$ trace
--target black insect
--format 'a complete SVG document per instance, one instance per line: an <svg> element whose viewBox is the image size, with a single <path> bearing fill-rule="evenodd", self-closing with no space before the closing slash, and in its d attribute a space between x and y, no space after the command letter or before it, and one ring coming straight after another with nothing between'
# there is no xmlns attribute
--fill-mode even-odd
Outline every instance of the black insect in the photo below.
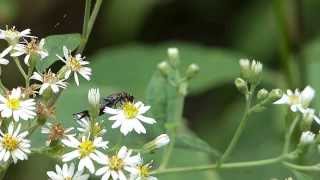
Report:
<svg viewBox="0 0 320 180"><path fill-rule="evenodd" d="M125 92L118 92L120 93L115 93L110 95L103 99L103 101L100 105L100 107L99 116L103 114L104 112L102 111L106 108L104 107L109 107L111 108L120 106L127 102L129 102L133 103L134 101L134 96L131 95ZM89 118L89 111L87 110L86 110L76 113L73 114L74 119L78 120L84 118Z"/></svg>

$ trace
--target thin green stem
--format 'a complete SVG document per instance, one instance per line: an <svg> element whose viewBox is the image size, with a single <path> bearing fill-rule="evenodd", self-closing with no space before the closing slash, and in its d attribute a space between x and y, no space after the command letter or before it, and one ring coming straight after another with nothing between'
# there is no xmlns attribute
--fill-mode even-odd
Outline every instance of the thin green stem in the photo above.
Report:
<svg viewBox="0 0 320 180"><path fill-rule="evenodd" d="M278 29L280 33L280 59L284 75L285 75L289 87L293 87L294 85L294 78L292 77L293 73L291 70L290 63L290 45L289 30L285 15L285 1L283 0L273 0L274 11L276 19Z"/></svg>
<svg viewBox="0 0 320 180"><path fill-rule="evenodd" d="M299 165L287 162L283 162L283 166L284 165L292 169L298 170L301 171L320 171L320 166L318 164L314 165Z"/></svg>
<svg viewBox="0 0 320 180"><path fill-rule="evenodd" d="M279 157L261 160L244 162L228 163L221 164L220 166L217 164L204 165L200 166L188 167L183 167L164 169L160 169L153 172L150 173L154 175L158 174L162 174L177 173L187 172L204 171L218 169L216 168L223 169L227 169L244 168L255 167L268 165L280 162L283 158L284 157L280 156Z"/></svg>
<svg viewBox="0 0 320 180"><path fill-rule="evenodd" d="M301 116L297 115L291 124L289 128L287 133L286 133L284 146L283 149L283 154L287 154L289 151L291 142L291 138L297 124L298 124L300 117Z"/></svg>
<svg viewBox="0 0 320 180"><path fill-rule="evenodd" d="M90 16L90 18L88 18L86 12L89 11L89 12L91 11L86 9L89 8L91 8L91 4L91 0L86 0L86 7L85 12L84 24L82 38L81 42L78 49L78 53L82 53L86 45L91 33L98 14L102 4L103 0L96 0L95 5ZM90 4L90 5L87 5L89 2Z"/></svg>
<svg viewBox="0 0 320 180"><path fill-rule="evenodd" d="M88 24L91 12L91 1L93 0L86 0L85 7L84 19L83 21L82 38L85 39L87 35Z"/></svg>
<svg viewBox="0 0 320 180"><path fill-rule="evenodd" d="M220 165L225 161L227 160L230 155L233 151L240 138L240 137L244 130L246 126L247 122L249 118L251 106L252 97L254 93L256 85L252 85L249 92L246 96L246 106L245 111L238 127L232 139L227 148L223 154L221 158L218 163L218 165Z"/></svg>
<svg viewBox="0 0 320 180"><path fill-rule="evenodd" d="M20 63L19 59L16 57L14 57L14 60L19 70L23 77L24 77L25 81L27 81L28 77L27 79L27 75L24 70Z"/></svg>

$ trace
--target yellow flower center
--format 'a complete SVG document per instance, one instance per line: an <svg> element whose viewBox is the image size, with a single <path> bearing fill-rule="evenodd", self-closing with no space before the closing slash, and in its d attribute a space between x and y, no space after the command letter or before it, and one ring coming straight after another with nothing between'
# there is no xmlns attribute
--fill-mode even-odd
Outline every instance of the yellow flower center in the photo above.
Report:
<svg viewBox="0 0 320 180"><path fill-rule="evenodd" d="M8 134L6 134L3 136L2 143L3 147L7 150L9 151L13 151L17 149L19 144L19 141L14 137Z"/></svg>
<svg viewBox="0 0 320 180"><path fill-rule="evenodd" d="M137 115L139 111L137 107L135 107L133 103L130 102L126 102L123 106L124 116L125 114L126 118L131 119L135 118Z"/></svg>
<svg viewBox="0 0 320 180"><path fill-rule="evenodd" d="M289 96L289 103L292 104L299 104L300 102L300 97L297 95L293 95Z"/></svg>
<svg viewBox="0 0 320 180"><path fill-rule="evenodd" d="M83 157L87 156L95 150L95 147L92 141L88 140L86 140L79 145L80 149L80 156Z"/></svg>
<svg viewBox="0 0 320 180"><path fill-rule="evenodd" d="M76 58L71 56L68 60L67 63L69 67L70 67L72 71L77 71L82 67L80 63Z"/></svg>
<svg viewBox="0 0 320 180"><path fill-rule="evenodd" d="M21 104L19 99L13 98L9 98L7 102L6 103L7 107L8 107L13 110L15 110L19 109Z"/></svg>
<svg viewBox="0 0 320 180"><path fill-rule="evenodd" d="M92 134L93 136L97 136L101 134L102 130L103 130L99 123L96 123L93 127Z"/></svg>
<svg viewBox="0 0 320 180"><path fill-rule="evenodd" d="M110 168L113 170L117 171L122 169L124 165L123 161L122 159L117 157L118 156L112 156L110 160Z"/></svg>
<svg viewBox="0 0 320 180"><path fill-rule="evenodd" d="M65 177L64 180L72 180L72 177L68 176L69 177Z"/></svg>
<svg viewBox="0 0 320 180"><path fill-rule="evenodd" d="M150 169L148 165L142 165L138 167L139 173L140 176L143 177L148 177L150 172Z"/></svg>

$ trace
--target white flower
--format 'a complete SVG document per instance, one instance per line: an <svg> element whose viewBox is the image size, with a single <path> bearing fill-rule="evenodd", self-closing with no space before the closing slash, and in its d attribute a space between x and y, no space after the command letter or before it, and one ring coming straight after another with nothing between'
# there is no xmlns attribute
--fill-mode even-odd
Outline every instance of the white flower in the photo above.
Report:
<svg viewBox="0 0 320 180"><path fill-rule="evenodd" d="M88 100L91 106L95 107L99 107L100 105L100 93L98 87L97 89L93 88L92 87L89 91L88 96Z"/></svg>
<svg viewBox="0 0 320 180"><path fill-rule="evenodd" d="M59 92L59 88L63 89L67 87L67 83L63 81L65 80L64 79L62 80L59 79L56 74L51 72L51 70L48 71L48 72L42 75L36 72L34 72L30 79L38 80L38 81L42 82L42 84L39 91L39 94L43 94L43 93L46 89L50 87L51 89L54 93L58 93Z"/></svg>
<svg viewBox="0 0 320 180"><path fill-rule="evenodd" d="M134 130L139 134L141 133L145 134L146 133L146 129L144 127L141 122L142 122L149 124L153 124L157 122L152 118L146 117L142 115L147 112L150 108L150 106L146 106L141 102L133 103L129 102L125 102L122 106L122 108L120 109L115 109L107 107L105 108L104 112L108 114L114 115L110 117L109 120L115 121L112 126L112 128L116 128L120 127L120 131L125 135Z"/></svg>
<svg viewBox="0 0 320 180"><path fill-rule="evenodd" d="M306 108L308 109L302 109L301 111L303 115L303 120L307 122L309 123L307 124L311 124L314 119L319 125L320 123L320 121L319 116L318 118L315 114L315 110L311 108Z"/></svg>
<svg viewBox="0 0 320 180"><path fill-rule="evenodd" d="M122 146L117 155L114 155L109 158L108 156L98 152L99 158L97 162L102 165L103 165L103 167L97 170L95 174L98 176L102 176L101 180L108 180L110 176L111 176L113 180L118 180L116 179L123 180L127 180L127 178L124 173L124 171L130 172L131 173L135 173L136 171L135 166L139 163L140 159L140 155L131 156L132 151L127 149L125 146Z"/></svg>
<svg viewBox="0 0 320 180"><path fill-rule="evenodd" d="M35 103L34 99L22 99L23 95L20 88L16 88L11 91L11 95L10 93L7 98L6 98L1 95L0 96L0 105L1 117L5 118L9 118L13 116L14 121L19 121L19 119L21 119L26 120L34 118L36 116L35 109Z"/></svg>
<svg viewBox="0 0 320 180"><path fill-rule="evenodd" d="M48 56L48 54L47 50L44 49L45 39L41 39L38 43L36 39L31 39L30 43L29 41L28 43L26 40L24 44L19 44L15 45L14 50L17 52L12 53L11 56L16 57L20 56L24 54L26 55L24 59L24 63L27 65L29 65L29 61L31 56L36 54L39 55L41 60Z"/></svg>
<svg viewBox="0 0 320 180"><path fill-rule="evenodd" d="M91 68L87 67L84 67L84 66L89 64L89 62L84 60L84 57L81 57L81 54L77 54L76 56L72 56L70 51L64 46L63 48L64 58L63 58L58 55L56 55L58 58L66 64L67 70L65 74L65 79L68 79L71 73L73 72L74 74L74 78L77 85L78 87L79 85L78 73L84 77L85 79L89 81L91 76L92 72Z"/></svg>
<svg viewBox="0 0 320 180"><path fill-rule="evenodd" d="M75 129L72 127L65 129L62 125L61 123L57 123L53 124L49 122L47 122L41 129L41 133L46 134L48 134L48 140L46 142L47 147L53 141L57 141L62 139L66 139L68 136L72 136L76 135L71 132Z"/></svg>
<svg viewBox="0 0 320 180"><path fill-rule="evenodd" d="M29 35L31 32L31 30L30 29L26 29L20 32L15 29L15 26L13 26L10 30L7 25L6 30L4 30L0 29L0 39L4 39L10 43L12 45L16 44L17 42L18 44L19 39L23 37L34 37Z"/></svg>
<svg viewBox="0 0 320 180"><path fill-rule="evenodd" d="M12 46L9 46L9 47L5 49L5 50L1 52L0 57L0 64L5 65L7 65L9 62L10 61L4 58L4 57L11 52L12 48Z"/></svg>
<svg viewBox="0 0 320 180"><path fill-rule="evenodd" d="M7 133L4 133L4 132L0 130L0 135L1 133L0 140L0 161L4 161L4 162L8 161L11 157L14 163L15 163L19 160L27 160L28 158L27 154L31 153L30 149L31 145L30 144L30 140L25 139L25 138L28 134L27 130L21 133L20 134L21 125L20 123L18 124L16 129L14 129L14 125L12 121L9 125Z"/></svg>
<svg viewBox="0 0 320 180"><path fill-rule="evenodd" d="M85 180L89 179L89 174L83 174L83 171L76 171L75 173L75 166L72 162L69 168L67 164L63 164L62 169L60 166L56 165L56 172L52 171L48 171L47 174L48 175L50 179L48 180Z"/></svg>
<svg viewBox="0 0 320 180"><path fill-rule="evenodd" d="M83 133L85 134L83 135L89 135L90 133L94 136L101 136L106 133L106 129L104 129L100 122L95 122L93 129L92 131L91 127L91 123L90 119L86 116L82 118L76 121L76 122L81 126L77 128L77 130Z"/></svg>
<svg viewBox="0 0 320 180"><path fill-rule="evenodd" d="M78 167L79 172L85 169L83 168L87 168L92 175L95 171L95 168L92 160L98 161L96 160L100 159L97 157L97 153L102 153L97 149L99 148L106 149L107 147L108 141L103 141L102 137L95 137L93 141L88 138L84 136L82 137L81 142L72 136L68 136L68 139L63 139L62 141L66 146L76 149L72 151L63 155L62 157L62 161L65 162L72 161L70 160L76 159L74 158L80 159Z"/></svg>
<svg viewBox="0 0 320 180"><path fill-rule="evenodd" d="M300 143L304 144L307 145L305 144L310 144L314 141L315 137L315 134L310 131L307 131L303 132L300 138Z"/></svg>
<svg viewBox="0 0 320 180"><path fill-rule="evenodd" d="M143 160L140 156L139 154L139 157L140 159L137 165L136 164L136 169L132 174L131 172L130 180L157 180L157 178L152 176L150 176L150 170L152 167L152 162L145 164L143 164Z"/></svg>
<svg viewBox="0 0 320 180"><path fill-rule="evenodd" d="M308 107L315 94L315 90L309 86L306 86L302 92L300 92L297 88L294 92L290 90L287 90L287 94L283 94L283 96L273 104L288 104L293 112L301 111L301 112Z"/></svg>

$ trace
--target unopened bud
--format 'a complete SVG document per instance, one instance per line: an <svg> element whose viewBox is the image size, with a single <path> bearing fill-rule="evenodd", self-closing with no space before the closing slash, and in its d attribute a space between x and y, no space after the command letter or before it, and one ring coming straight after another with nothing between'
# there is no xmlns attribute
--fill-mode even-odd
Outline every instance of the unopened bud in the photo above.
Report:
<svg viewBox="0 0 320 180"><path fill-rule="evenodd" d="M246 80L248 80L250 84L251 83L257 84L260 82L262 69L263 69L263 66L259 61L253 60L250 62L250 60L246 59L240 59L239 64L240 64L241 76L243 78Z"/></svg>
<svg viewBox="0 0 320 180"><path fill-rule="evenodd" d="M170 143L170 139L168 135L166 134L162 134L160 135L153 140L145 144L143 147L144 150L149 152L154 150L157 149L162 148L164 146L168 145Z"/></svg>
<svg viewBox="0 0 320 180"><path fill-rule="evenodd" d="M277 100L282 97L283 93L282 90L278 89L274 89L269 93L269 97L272 102L276 100Z"/></svg>
<svg viewBox="0 0 320 180"><path fill-rule="evenodd" d="M248 79L250 75L250 61L247 59L240 59L239 61L240 67L240 71L242 79L243 78Z"/></svg>
<svg viewBox="0 0 320 180"><path fill-rule="evenodd" d="M267 97L268 97L269 92L265 89L260 89L262 90L259 90L257 94L257 98L260 100L265 99Z"/></svg>
<svg viewBox="0 0 320 180"><path fill-rule="evenodd" d="M94 115L92 116L97 117L99 113L100 103L100 93L98 87L97 89L93 88L91 88L88 93L88 100L91 107L90 110L90 115Z"/></svg>
<svg viewBox="0 0 320 180"><path fill-rule="evenodd" d="M194 64L190 64L187 69L186 74L187 78L190 79L194 77L199 71L200 69L198 65Z"/></svg>
<svg viewBox="0 0 320 180"><path fill-rule="evenodd" d="M247 94L248 92L248 86L246 81L245 81L241 78L237 78L234 83L235 83L235 85L240 92L244 94Z"/></svg>
<svg viewBox="0 0 320 180"><path fill-rule="evenodd" d="M176 48L169 48L168 50L168 54L169 62L173 67L177 67L178 66L180 62L179 55L179 50Z"/></svg>
<svg viewBox="0 0 320 180"><path fill-rule="evenodd" d="M303 145L308 145L313 143L315 139L315 134L310 131L304 131L306 132L302 132L302 134L300 138L300 144Z"/></svg>
<svg viewBox="0 0 320 180"><path fill-rule="evenodd" d="M164 76L168 76L170 72L171 68L169 64L165 61L163 61L158 64L158 68L160 71Z"/></svg>

